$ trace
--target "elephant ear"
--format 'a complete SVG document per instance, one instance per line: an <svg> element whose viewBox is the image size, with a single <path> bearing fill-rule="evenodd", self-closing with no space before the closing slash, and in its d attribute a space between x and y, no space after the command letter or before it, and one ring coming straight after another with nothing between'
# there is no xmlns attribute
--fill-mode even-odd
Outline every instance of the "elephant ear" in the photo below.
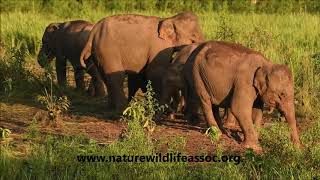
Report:
<svg viewBox="0 0 320 180"><path fill-rule="evenodd" d="M257 89L259 94L262 95L263 95L267 88L268 79L267 72L266 68L262 67L259 67L256 71L254 76L254 80L253 84L256 89Z"/></svg>
<svg viewBox="0 0 320 180"><path fill-rule="evenodd" d="M175 26L172 19L165 19L161 21L160 22L158 28L158 37L165 40L171 41L173 42L176 38Z"/></svg>

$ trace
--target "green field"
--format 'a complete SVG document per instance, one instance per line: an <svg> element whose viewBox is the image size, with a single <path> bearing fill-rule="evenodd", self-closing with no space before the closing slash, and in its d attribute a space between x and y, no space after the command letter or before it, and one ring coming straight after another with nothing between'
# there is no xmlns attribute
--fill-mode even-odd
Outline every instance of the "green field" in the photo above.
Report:
<svg viewBox="0 0 320 180"><path fill-rule="evenodd" d="M278 13L233 12L227 8L215 11L211 9L201 10L201 6L197 6L196 13L199 17L201 26L207 40L223 40L237 42L261 52L274 62L288 65L294 74L296 109L296 113L303 150L295 150L289 139L287 124L279 118L273 118L270 127L261 130L261 145L266 151L262 154L255 154L250 151L242 152L242 162L238 165L231 163L201 163L197 164L183 163L80 163L75 160L76 155L82 154L89 155L113 155L122 154L145 155L157 153L162 141L155 141L148 133L143 130L138 118L130 117L124 122L127 129L126 134L127 138L103 144L82 135L67 136L49 132L43 133L42 125L26 112L19 108L20 104L29 105L44 112L44 108L35 99L38 95L42 95L45 87L49 88L50 84L45 71L37 64L36 57L41 44L41 38L45 28L50 22L61 22L69 20L82 19L95 22L108 15L132 13L165 17L179 13L171 8L163 8L158 11L152 4L148 7L128 9L120 4L111 10L100 8L94 9L89 6L81 11L73 11L65 4L60 10L56 5L47 11L41 10L37 2L21 3L17 9L9 0L0 4L5 11L1 11L0 58L0 127L11 130L8 138L0 136L0 179L176 179L268 179L272 178L283 179L305 179L320 178L320 18L319 13L298 12ZM82 104L100 104L99 109L103 100L94 98L94 102L88 101L86 95L74 92L72 88L60 90L54 83L53 92L56 96L67 95L71 102L71 108L85 108ZM4 122L11 118L8 114L19 114L20 109L25 114L18 117L27 123L22 128L23 132L16 131L7 126ZM187 153L184 148L186 139L176 137L171 143L167 151ZM137 113L141 113L143 118L148 118L153 109L146 109L145 114L138 110L145 102L138 102L133 108ZM228 154L229 151L222 148L213 141L213 146L217 146L212 154ZM61 116L62 121L69 116L67 112ZM79 9L86 6L91 1L85 1ZM185 9L191 9L192 4L186 4ZM177 7L184 6L178 3Z"/></svg>

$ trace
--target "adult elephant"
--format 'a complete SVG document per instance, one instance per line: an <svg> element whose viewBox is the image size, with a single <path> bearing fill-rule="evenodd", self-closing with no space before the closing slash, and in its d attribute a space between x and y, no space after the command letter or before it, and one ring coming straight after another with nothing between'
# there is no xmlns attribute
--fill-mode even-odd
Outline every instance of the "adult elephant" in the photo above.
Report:
<svg viewBox="0 0 320 180"><path fill-rule="evenodd" d="M104 18L97 23L91 32L86 45L81 54L80 60L83 67L86 67L88 57L94 54L95 63L98 67L100 71L104 76L105 83L107 84L111 106L117 110L121 110L126 106L127 102L123 89L123 84L125 73L129 74L128 79L128 83L141 82L143 74L139 74L154 58L160 51L166 48L190 43L204 41L203 34L198 23L197 16L190 12L184 12L168 18L161 18L152 16L132 15L118 15Z"/></svg>
<svg viewBox="0 0 320 180"><path fill-rule="evenodd" d="M212 106L231 108L231 111L238 121L244 133L244 146L258 151L262 149L258 144L258 137L253 125L252 118L252 106L258 109L262 112L263 104L265 104L271 109L278 107L283 113L291 129L291 137L294 144L300 147L300 142L296 125L294 102L294 91L292 74L289 68L285 65L274 64L266 59L262 54L237 44L215 41L210 41L200 45L193 51L185 65L184 70L184 74L187 86L187 99L186 103L191 113L194 106L202 105L201 106L209 126L217 126L216 120L213 115Z"/></svg>
<svg viewBox="0 0 320 180"><path fill-rule="evenodd" d="M87 40L90 32L94 25L86 21L80 20L75 20L77 21L72 21L60 23L52 23L47 26L43 35L42 39L42 43L40 51L38 55L38 63L43 67L55 58L56 58L56 69L58 84L62 86L66 85L66 63L68 59L71 63L74 70L74 75L76 83L76 87L83 90L85 89L84 78L84 73L79 60L81 52L84 47ZM91 76L91 95L104 96L106 95L106 89L103 81L95 65L92 65L88 72Z"/></svg>

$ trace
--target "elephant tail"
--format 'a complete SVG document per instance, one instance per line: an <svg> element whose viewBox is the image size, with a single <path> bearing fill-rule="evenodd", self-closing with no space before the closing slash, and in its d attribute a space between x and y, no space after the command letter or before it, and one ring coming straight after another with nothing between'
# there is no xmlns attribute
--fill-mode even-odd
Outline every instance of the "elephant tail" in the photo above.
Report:
<svg viewBox="0 0 320 180"><path fill-rule="evenodd" d="M82 67L86 68L86 62L84 61L87 61L91 55L92 49L92 45L95 34L95 33L97 30L98 26L97 25L99 24L96 24L91 31L88 38L86 43L81 53L80 58L80 63Z"/></svg>
<svg viewBox="0 0 320 180"><path fill-rule="evenodd" d="M207 49L208 51L209 47L204 45L204 47L203 47L195 58L194 66L193 70L194 78L195 76L198 80L198 86L207 92L212 102L214 99L214 93L215 95L214 89L210 80L208 77L208 73L206 67L207 69L206 63Z"/></svg>

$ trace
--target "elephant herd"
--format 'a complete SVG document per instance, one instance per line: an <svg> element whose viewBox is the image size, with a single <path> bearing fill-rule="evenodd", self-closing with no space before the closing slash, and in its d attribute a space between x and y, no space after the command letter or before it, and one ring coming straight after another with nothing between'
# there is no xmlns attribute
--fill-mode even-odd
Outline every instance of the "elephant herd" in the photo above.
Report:
<svg viewBox="0 0 320 180"><path fill-rule="evenodd" d="M70 61L74 69L76 85L78 89L85 89L83 68L92 76L88 91L91 95L100 96L108 96L108 108L121 112L139 89L146 92L146 84L150 80L155 91L155 95L161 104L169 104L173 98L173 102L169 109L173 112L177 110L178 102L184 102L184 118L191 122L198 117L198 109L201 109L208 126L215 126L223 133L228 133L223 126L219 112L219 108L225 108L228 115L228 120L237 120L244 134L244 146L258 151L262 149L258 143L258 135L253 124L259 127L262 120L263 108L266 107L272 110L277 107L285 117L291 130L291 137L294 144L300 148L300 142L295 118L293 77L291 71L286 65L274 64L260 53L236 43L217 41L205 41L197 16L190 12L183 12L171 17L163 18L153 16L133 15L116 15L103 18L95 24L80 20L61 23L53 23L47 26L42 38L42 45L38 57L38 62L42 67L48 61L56 57L56 69L58 85L66 85L66 60ZM128 99L125 95L123 84L127 74L128 80Z"/></svg>

